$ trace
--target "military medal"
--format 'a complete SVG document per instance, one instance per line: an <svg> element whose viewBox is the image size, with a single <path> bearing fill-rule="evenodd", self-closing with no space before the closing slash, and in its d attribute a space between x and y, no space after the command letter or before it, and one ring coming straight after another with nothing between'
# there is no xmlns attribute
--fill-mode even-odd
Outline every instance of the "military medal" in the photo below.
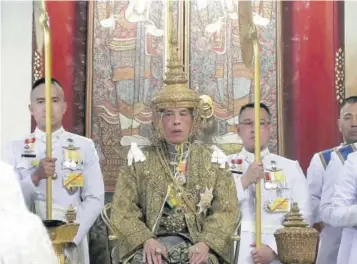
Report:
<svg viewBox="0 0 357 264"><path fill-rule="evenodd" d="M211 207L211 205L213 198L213 187L211 188L207 188L206 186L205 190L200 193L200 201L197 205L198 209L199 207L198 214L202 214L200 213L206 214L207 210Z"/></svg>
<svg viewBox="0 0 357 264"><path fill-rule="evenodd" d="M277 168L276 163L275 161L271 161L271 164L269 169L267 170L269 171L265 173L264 182L265 180L265 188L268 190L281 188L279 189L286 189L287 187L286 178L283 170Z"/></svg>
<svg viewBox="0 0 357 264"><path fill-rule="evenodd" d="M82 173L80 172L71 172L73 173L68 173L64 175L63 180L63 185L69 194L72 195L80 188L84 186L84 177Z"/></svg>
<svg viewBox="0 0 357 264"><path fill-rule="evenodd" d="M268 201L264 203L264 210L269 213L278 213L289 212L290 210L290 202L289 198L279 197L276 198Z"/></svg>
<svg viewBox="0 0 357 264"><path fill-rule="evenodd" d="M273 188L273 184L271 180L271 177L270 172L265 172L265 175L264 180L265 184L264 185L265 189L269 190Z"/></svg>
<svg viewBox="0 0 357 264"><path fill-rule="evenodd" d="M63 158L62 167L65 168L73 170L81 170L83 167L83 160L81 160L80 153L78 150L80 148L75 147L73 144L73 139L69 138L66 140L69 142L67 147L64 147Z"/></svg>
<svg viewBox="0 0 357 264"><path fill-rule="evenodd" d="M231 162L232 165L231 168L232 173L242 174L243 170L242 164L243 166L243 160L241 159L232 159Z"/></svg>
<svg viewBox="0 0 357 264"><path fill-rule="evenodd" d="M31 158L35 158L36 157L36 153L35 155L34 150L36 139L35 137L33 137L25 139L24 146L24 151L21 157Z"/></svg>
<svg viewBox="0 0 357 264"><path fill-rule="evenodd" d="M180 161L177 167L177 172L175 173L175 177L177 181L181 186L185 184L186 182L186 176L187 164L185 160L184 161Z"/></svg>

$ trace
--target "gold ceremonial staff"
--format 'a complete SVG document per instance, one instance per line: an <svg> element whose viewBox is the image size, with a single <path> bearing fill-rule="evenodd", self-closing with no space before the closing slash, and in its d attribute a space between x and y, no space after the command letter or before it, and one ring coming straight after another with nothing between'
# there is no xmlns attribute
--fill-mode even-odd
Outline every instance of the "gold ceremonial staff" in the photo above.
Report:
<svg viewBox="0 0 357 264"><path fill-rule="evenodd" d="M46 118L46 156L51 159L52 155L52 104L51 81L51 36L49 28L49 20L48 15L46 11L46 0L41 1L43 13L40 17L40 23L42 24L44 31L45 55L45 96ZM47 220L52 220L52 177L48 177L46 181L46 216Z"/></svg>
<svg viewBox="0 0 357 264"><path fill-rule="evenodd" d="M43 222L49 233L55 251L58 259L58 264L70 264L70 262L64 258L64 249L74 238L78 231L79 224L74 223L76 216L75 210L71 207L67 209L66 217L67 223L60 220L52 220L52 177L48 177L46 181L46 218ZM41 0L41 8L35 0L35 10L40 13L39 16L38 21L43 29L45 49L45 93L46 115L46 156L50 158L52 157L52 104L51 59L51 38L49 22L49 18L46 9L46 0Z"/></svg>
<svg viewBox="0 0 357 264"><path fill-rule="evenodd" d="M277 229L274 235L276 240L279 258L283 264L307 263L311 264L315 261L316 247L318 238L318 234L316 230L308 227L299 211L298 203L294 203L290 212L286 216L283 224L284 228ZM243 62L249 67L253 63L252 58L254 54L254 74L255 80L254 99L255 121L254 127L255 129L255 161L261 162L260 135L260 58L259 53L258 30L257 25L253 23L253 17L251 5L251 1L238 1L240 38ZM259 180L256 184L256 247L261 248L261 184Z"/></svg>
<svg viewBox="0 0 357 264"><path fill-rule="evenodd" d="M251 1L238 1L239 22L240 40L243 62L249 67L252 63L252 57L254 56L254 103L255 123L254 121L255 135L255 162L261 162L260 135L260 67L260 57L259 53L258 30L257 26L253 23ZM261 184L259 180L256 184L256 231L256 247L261 248Z"/></svg>

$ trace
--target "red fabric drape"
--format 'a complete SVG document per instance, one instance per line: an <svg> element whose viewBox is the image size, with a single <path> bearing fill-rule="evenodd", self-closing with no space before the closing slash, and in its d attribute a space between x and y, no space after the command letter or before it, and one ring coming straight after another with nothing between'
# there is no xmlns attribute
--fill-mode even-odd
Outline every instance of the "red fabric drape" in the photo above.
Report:
<svg viewBox="0 0 357 264"><path fill-rule="evenodd" d="M66 130L72 131L74 120L73 108L74 98L73 94L74 86L73 87L74 81L74 43L75 25L76 5L76 1L47 1L47 10L50 20L51 39L52 43L51 47L52 49L52 77L56 78L62 85L64 89L65 96L68 106L67 112L64 117L63 121L63 125ZM33 127L34 129L34 122Z"/></svg>
<svg viewBox="0 0 357 264"><path fill-rule="evenodd" d="M335 24L338 14L336 10L336 1L288 1L283 3L283 44L284 50L283 57L284 73L285 105L286 143L286 153L288 157L299 160L304 170L307 168L314 153L335 146L340 143L340 138L336 123L339 110L335 88L335 46L339 37Z"/></svg>

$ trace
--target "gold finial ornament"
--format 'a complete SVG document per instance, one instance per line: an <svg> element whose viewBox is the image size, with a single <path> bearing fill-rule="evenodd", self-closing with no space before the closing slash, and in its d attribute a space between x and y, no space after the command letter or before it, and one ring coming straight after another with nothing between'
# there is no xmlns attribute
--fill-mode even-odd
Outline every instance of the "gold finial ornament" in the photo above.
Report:
<svg viewBox="0 0 357 264"><path fill-rule="evenodd" d="M253 41L256 41L258 38L257 26L253 22L253 16L251 4L251 1L238 1L239 22L239 30L240 34L239 34L241 49L242 59L244 64L249 67L253 64L254 52Z"/></svg>
<svg viewBox="0 0 357 264"><path fill-rule="evenodd" d="M315 259L316 252L316 248L318 241L318 232L313 228L308 227L308 225L301 216L299 206L298 208L298 203L293 203L291 211L286 215L283 225L284 227L277 230L274 234L277 243L278 253L280 261L284 264L310 264L314 263Z"/></svg>
<svg viewBox="0 0 357 264"><path fill-rule="evenodd" d="M72 205L67 209L66 215L66 219L69 224L73 224L76 219L76 212Z"/></svg>

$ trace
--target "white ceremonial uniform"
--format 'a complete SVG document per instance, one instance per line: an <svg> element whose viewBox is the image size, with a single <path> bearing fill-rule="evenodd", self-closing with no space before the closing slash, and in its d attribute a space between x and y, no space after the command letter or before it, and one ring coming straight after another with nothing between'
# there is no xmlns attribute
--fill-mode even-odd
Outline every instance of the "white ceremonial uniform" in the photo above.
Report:
<svg viewBox="0 0 357 264"><path fill-rule="evenodd" d="M326 169L331 159L330 159L334 149L330 149L317 153L315 153L313 157L307 170L307 179L310 193L311 197L311 202L312 218L313 224L321 222L320 211L320 205L321 197L323 182L323 177Z"/></svg>
<svg viewBox="0 0 357 264"><path fill-rule="evenodd" d="M337 264L355 264L357 259L357 229L356 231L357 222L357 153L348 154L347 160L338 174L338 175L329 175L329 177L337 176L337 179L334 180L335 184L332 184L332 188L328 188L329 192L323 190L323 193L321 207L321 216L323 221L335 227L339 227L343 228L342 232L342 236L337 259ZM330 196L325 203L325 195Z"/></svg>
<svg viewBox="0 0 357 264"><path fill-rule="evenodd" d="M39 217L31 213L27 208L18 182L14 171L10 165L0 162L0 232L1 236L0 243L0 264L57 264L58 261L56 256L46 229L43 225Z"/></svg>
<svg viewBox="0 0 357 264"><path fill-rule="evenodd" d="M275 231L282 227L282 223L286 214L290 209L291 202L298 202L300 210L305 220L311 225L311 209L307 181L297 161L293 161L269 152L266 148L261 154L266 176L261 182L262 224L262 244L269 246L278 255L277 247L274 235ZM238 264L252 264L253 262L250 252L254 249L251 245L255 243L255 185L250 185L245 191L243 188L241 178L248 168L250 164L254 162L254 154L243 149L240 153L228 156L228 161L231 168L237 189L237 195L240 203L240 207L242 214L240 247L239 252ZM277 208L269 211L268 204L272 208L276 207L271 203L275 201L279 204L285 204L285 208ZM272 185L278 183L281 188L280 192ZM271 263L281 263L277 259ZM271 173L276 168L277 173ZM277 198L281 198L279 203ZM277 181L279 175L279 183Z"/></svg>
<svg viewBox="0 0 357 264"><path fill-rule="evenodd" d="M344 164L335 152L331 154L331 159L327 167L324 175L324 179L321 197L320 208L320 218L322 222L325 222L322 230L320 234L320 239L319 252L317 260L317 264L336 264L337 260L338 253L341 240L342 228L338 227L331 226L328 221L326 223L326 216L328 216L331 208L331 198L333 194L334 190L334 186L340 172Z"/></svg>
<svg viewBox="0 0 357 264"><path fill-rule="evenodd" d="M307 178L311 200L312 214L312 218L313 224L322 222L320 212L320 206L322 191L325 179L325 175L331 166L330 165L332 157L335 153L334 154L335 150L339 149L343 145L317 153L313 157L307 170ZM336 264L336 260L338 251L338 247L340 239L340 232L334 228L328 225L324 225L324 227L320 234L319 247L317 259L317 264Z"/></svg>
<svg viewBox="0 0 357 264"><path fill-rule="evenodd" d="M52 218L58 220L66 221L65 214L68 208L72 206L76 209L77 215L76 223L80 224L78 232L73 241L77 246L76 250L77 254L73 250L67 251L72 261L82 264L89 264L89 257L87 237L87 233L99 215L104 206L104 185L98 157L94 144L92 140L75 134L70 133L61 128L53 133L52 138L53 157L57 158L56 165L56 174L57 178L53 180L53 188L52 192L53 206L53 213ZM17 172L18 176L27 205L30 209L34 204L36 213L43 219L46 219L46 180L41 180L38 188L34 185L31 178L31 174L35 172L39 161L45 157L46 147L46 134L38 129L35 132L22 140L12 142L6 152L8 162L13 165ZM79 258L74 261L73 258Z"/></svg>

